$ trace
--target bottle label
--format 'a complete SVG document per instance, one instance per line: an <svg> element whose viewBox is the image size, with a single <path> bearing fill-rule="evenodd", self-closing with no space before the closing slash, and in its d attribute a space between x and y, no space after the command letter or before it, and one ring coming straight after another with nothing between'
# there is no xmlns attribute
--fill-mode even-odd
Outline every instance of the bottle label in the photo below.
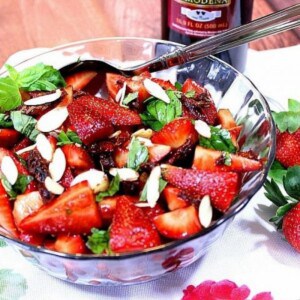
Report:
<svg viewBox="0 0 300 300"><path fill-rule="evenodd" d="M187 35L191 37L204 38L226 31L228 29L233 27L233 16L235 0L168 0L168 24L169 28L181 34Z"/></svg>

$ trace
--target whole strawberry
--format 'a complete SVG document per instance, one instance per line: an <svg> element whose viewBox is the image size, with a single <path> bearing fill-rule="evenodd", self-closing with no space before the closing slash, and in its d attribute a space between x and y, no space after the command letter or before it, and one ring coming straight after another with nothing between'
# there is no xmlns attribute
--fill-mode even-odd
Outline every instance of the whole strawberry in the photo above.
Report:
<svg viewBox="0 0 300 300"><path fill-rule="evenodd" d="M284 217L282 227L283 233L287 241L299 252L300 252L300 203L298 203L298 204L288 211Z"/></svg>
<svg viewBox="0 0 300 300"><path fill-rule="evenodd" d="M275 216L270 219L271 222L274 222L278 229L282 229L282 231L287 241L299 252L300 252L300 180L300 166L295 166L289 168L286 170L279 168L271 170L269 174L273 178L265 182L264 186L266 190L265 196L275 204L278 208ZM281 190L275 181L282 182L285 191L287 195L284 195Z"/></svg>
<svg viewBox="0 0 300 300"><path fill-rule="evenodd" d="M291 167L296 165L300 165L300 129L299 129L295 132L291 133L286 131L282 133L278 132L276 136L277 138L276 158L285 168Z"/></svg>

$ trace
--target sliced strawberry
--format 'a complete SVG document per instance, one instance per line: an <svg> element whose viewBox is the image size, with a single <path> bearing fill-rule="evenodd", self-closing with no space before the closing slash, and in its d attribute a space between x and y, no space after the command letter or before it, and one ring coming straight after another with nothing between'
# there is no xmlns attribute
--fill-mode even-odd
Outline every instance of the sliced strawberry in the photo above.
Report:
<svg viewBox="0 0 300 300"><path fill-rule="evenodd" d="M169 212L162 214L158 216L154 219L154 223L156 227L160 234L168 238L175 239L179 239L183 238L188 237L201 231L202 227L199 221L197 210L193 205L188 207L182 208Z"/></svg>
<svg viewBox="0 0 300 300"><path fill-rule="evenodd" d="M232 114L229 109L219 109L218 112L218 116L219 124L223 127L221 128L230 129L236 127L237 127L237 125L234 119Z"/></svg>
<svg viewBox="0 0 300 300"><path fill-rule="evenodd" d="M99 206L101 213L102 219L105 224L108 225L110 224L113 218L114 213L115 213L117 201L119 197L123 197L121 196L114 196L112 197L106 197L102 200L99 202Z"/></svg>
<svg viewBox="0 0 300 300"><path fill-rule="evenodd" d="M65 90L65 94L58 105L56 106L59 107L66 107L73 102L73 87L71 86L67 86L66 88L65 86L64 92Z"/></svg>
<svg viewBox="0 0 300 300"><path fill-rule="evenodd" d="M217 120L217 110L213 100L208 92L205 88L201 86L191 79L187 79L183 85L182 90L184 94L181 99L182 103L183 112L183 116L189 118L197 120L202 120L210 125L214 125ZM193 96L184 95L189 92L196 92Z"/></svg>
<svg viewBox="0 0 300 300"><path fill-rule="evenodd" d="M160 238L154 225L149 218L143 211L143 210L134 204L138 199L128 196L121 196L117 202L116 209L110 229L110 242L109 242L111 250L117 253L132 251L136 251L157 246L161 244Z"/></svg>
<svg viewBox="0 0 300 300"><path fill-rule="evenodd" d="M93 227L100 228L102 224L101 216L92 191L89 186L87 180L71 187L56 199L49 203L43 206L37 211L27 217L20 223L19 227L23 230L30 233L51 234L63 233L67 232L71 234L80 234L89 233Z"/></svg>
<svg viewBox="0 0 300 300"><path fill-rule="evenodd" d="M26 137L22 139L19 143L14 146L12 150L14 151L12 152L16 152L29 146L33 144L33 142L28 138Z"/></svg>
<svg viewBox="0 0 300 300"><path fill-rule="evenodd" d="M198 135L190 119L183 118L179 118L174 120L167 124L159 131L154 133L150 140L155 144L167 145L173 148L178 148L184 144L189 140L190 140L194 143L198 140Z"/></svg>
<svg viewBox="0 0 300 300"><path fill-rule="evenodd" d="M71 168L67 166L63 175L60 181L58 182L65 188L69 188L74 178Z"/></svg>
<svg viewBox="0 0 300 300"><path fill-rule="evenodd" d="M154 218L166 212L164 208L158 203L156 203L154 207L143 207L142 209L144 212L150 219L153 223Z"/></svg>
<svg viewBox="0 0 300 300"><path fill-rule="evenodd" d="M197 93L197 94L201 94L206 92L206 90L205 88L201 86L193 80L189 78L184 83L182 87L182 92L185 93L193 91Z"/></svg>
<svg viewBox="0 0 300 300"><path fill-rule="evenodd" d="M183 208L189 205L188 201L185 200L179 196L180 192L180 191L178 188L170 186L167 186L162 192L162 196L163 196L166 202L168 207L171 211L175 210L179 208Z"/></svg>
<svg viewBox="0 0 300 300"><path fill-rule="evenodd" d="M118 92L123 86L126 81L126 77L118 74L112 73L106 73L106 85L108 90L109 96L115 100L116 96Z"/></svg>
<svg viewBox="0 0 300 300"><path fill-rule="evenodd" d="M21 136L21 134L17 131L13 129L6 128L4 129L0 129L0 147L9 148L11 148L15 146Z"/></svg>
<svg viewBox="0 0 300 300"><path fill-rule="evenodd" d="M129 142L130 141L126 142L122 145L118 147L114 150L113 158L116 166L118 168L122 168L126 166L128 157L129 150L128 148Z"/></svg>
<svg viewBox="0 0 300 300"><path fill-rule="evenodd" d="M140 116L135 112L126 108L120 106L119 104L102 99L101 98L93 97L89 95L84 95L86 96L82 96L76 100L76 103L82 106L87 107L97 113L98 117L102 117L112 124L116 126L127 126L140 125L141 121Z"/></svg>
<svg viewBox="0 0 300 300"><path fill-rule="evenodd" d="M81 71L68 76L65 78L66 84L72 86L74 90L81 90L86 86L87 86L90 81L97 75L97 72L88 70L84 71Z"/></svg>
<svg viewBox="0 0 300 300"><path fill-rule="evenodd" d="M168 90L172 90L176 91L177 90L175 86L168 80L164 80L159 78L151 78L151 82L152 81L160 85L163 89Z"/></svg>
<svg viewBox="0 0 300 300"><path fill-rule="evenodd" d="M218 211L225 212L229 208L232 202L237 195L239 190L239 178L237 173L231 172L220 172L202 171L190 169L185 169L168 165L164 165L162 171L163 179L172 185L180 189L182 193L190 199L196 201L202 199L202 196L209 195L212 204Z"/></svg>
<svg viewBox="0 0 300 300"><path fill-rule="evenodd" d="M262 169L262 162L252 159L233 154L229 154L230 156L230 165L225 165L225 158L222 152L217 150L209 149L199 146L197 146L195 152L193 164L192 168L199 170L208 171L230 171L241 172L256 171Z"/></svg>
<svg viewBox="0 0 300 300"><path fill-rule="evenodd" d="M24 232L20 233L19 239L24 242L33 245L38 246L42 246L44 241L45 237L44 235L32 234Z"/></svg>
<svg viewBox="0 0 300 300"><path fill-rule="evenodd" d="M17 236L18 238L18 233L14 220L12 213L12 209L11 208L9 199L3 186L0 180L0 224L3 228L9 232L9 234L16 238Z"/></svg>
<svg viewBox="0 0 300 300"><path fill-rule="evenodd" d="M62 150L66 158L67 164L70 168L73 168L81 170L88 170L94 166L94 164L92 160L87 151L83 148L74 144L69 144L62 146Z"/></svg>
<svg viewBox="0 0 300 300"><path fill-rule="evenodd" d="M81 140L87 145L91 144L96 141L101 139L106 138L114 131L111 121L109 121L107 117L101 115L96 111L89 107L85 106L79 98L78 100L74 101L68 106L69 118L71 125L74 126L76 132ZM93 98L88 96L86 101L93 101Z"/></svg>
<svg viewBox="0 0 300 300"><path fill-rule="evenodd" d="M239 144L237 141L238 138L243 128L243 126L241 125L239 126L233 127L229 129L228 130L230 134L231 138L231 139L233 143L236 148L239 148L240 145Z"/></svg>
<svg viewBox="0 0 300 300"><path fill-rule="evenodd" d="M154 145L148 147L149 157L149 161L152 162L158 162L164 158L164 157L170 153L171 149L171 147L167 145L152 144Z"/></svg>
<svg viewBox="0 0 300 300"><path fill-rule="evenodd" d="M58 251L59 252L71 254L82 254L86 253L87 250L83 238L79 235L59 234L55 242L54 243L54 250Z"/></svg>

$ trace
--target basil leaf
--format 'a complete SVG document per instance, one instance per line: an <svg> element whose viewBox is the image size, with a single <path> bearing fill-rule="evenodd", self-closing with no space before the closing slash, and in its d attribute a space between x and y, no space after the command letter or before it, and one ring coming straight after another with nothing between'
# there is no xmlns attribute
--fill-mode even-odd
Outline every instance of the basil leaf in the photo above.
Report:
<svg viewBox="0 0 300 300"><path fill-rule="evenodd" d="M178 91L182 91L182 84L181 83L176 81L175 83L175 87Z"/></svg>
<svg viewBox="0 0 300 300"><path fill-rule="evenodd" d="M230 133L228 130L219 128L217 127L210 126L211 130L211 136L210 138L206 138L202 136L200 136L199 141L199 145L204 147L227 152L231 153L235 153L236 152L236 148L233 144Z"/></svg>
<svg viewBox="0 0 300 300"><path fill-rule="evenodd" d="M170 99L170 103L166 103L163 101L156 98L152 99L148 104L144 113L139 115L141 118L144 124L150 126L154 130L158 131L165 125L178 117L182 116L182 108L181 101L179 100L181 92L171 90L167 90L166 93Z"/></svg>
<svg viewBox="0 0 300 300"><path fill-rule="evenodd" d="M21 97L18 86L15 81L8 77L4 77L6 78L0 78L0 113L14 109L21 105L22 102Z"/></svg>
<svg viewBox="0 0 300 300"><path fill-rule="evenodd" d="M299 120L300 116L300 111L290 111L286 112L277 112L279 113L273 112L272 115L274 120L280 132L288 131L291 133L295 132L296 131L300 128L300 124Z"/></svg>
<svg viewBox="0 0 300 300"><path fill-rule="evenodd" d="M126 105L133 101L137 99L138 95L138 92L133 92L135 93L130 93L127 95L126 96L123 100L122 102L125 106Z"/></svg>
<svg viewBox="0 0 300 300"><path fill-rule="evenodd" d="M229 166L231 166L232 162L231 156L230 153L226 152L224 152L222 153L224 160L224 165Z"/></svg>
<svg viewBox="0 0 300 300"><path fill-rule="evenodd" d="M274 181L278 183L282 183L283 181L283 177L286 176L287 170L276 160L275 160L272 165L268 174L268 176L274 180Z"/></svg>
<svg viewBox="0 0 300 300"><path fill-rule="evenodd" d="M11 119L13 123L13 125L15 129L23 134L31 140L34 141L39 133L39 131L35 129L36 124L37 122L33 117L23 114L19 111L12 111L10 114Z"/></svg>
<svg viewBox="0 0 300 300"><path fill-rule="evenodd" d="M111 252L109 248L109 235L108 231L103 230L99 230L95 228L92 228L91 231L92 234L87 237L87 241L86 246L95 254L101 254L104 252L109 253Z"/></svg>
<svg viewBox="0 0 300 300"><path fill-rule="evenodd" d="M138 170L141 164L147 161L149 156L147 147L143 145L140 141L135 138L133 138L129 146L129 150L127 162L127 167L136 170Z"/></svg>
<svg viewBox="0 0 300 300"><path fill-rule="evenodd" d="M289 196L294 197L292 198L299 199L300 197L300 166L296 166L288 168L286 175L283 179L283 183L285 190Z"/></svg>
<svg viewBox="0 0 300 300"><path fill-rule="evenodd" d="M292 99L288 99L288 110L290 111L299 112L300 110L300 102L296 100Z"/></svg>
<svg viewBox="0 0 300 300"><path fill-rule="evenodd" d="M10 120L8 115L2 114L0 114L0 127L3 128L8 128L13 126L13 124L11 120Z"/></svg>
<svg viewBox="0 0 300 300"><path fill-rule="evenodd" d="M58 142L57 143L58 146L61 146L69 144L74 144L74 143L82 145L82 142L79 137L75 132L71 130L67 130L67 132L61 131L57 137Z"/></svg>
<svg viewBox="0 0 300 300"><path fill-rule="evenodd" d="M119 191L120 185L120 177L118 173L117 174L112 180L110 183L108 190L103 192L98 193L98 195L96 197L96 201L99 202L105 197L113 196L114 195Z"/></svg>
<svg viewBox="0 0 300 300"><path fill-rule="evenodd" d="M39 63L34 66L29 67L19 72L9 65L5 65L9 73L10 78L18 85L18 87L24 90L29 91L41 90L46 91L51 91L55 89L60 87L64 87L66 84L62 76L59 71L48 65L44 65L43 63Z"/></svg>
<svg viewBox="0 0 300 300"><path fill-rule="evenodd" d="M139 200L142 201L147 201L147 193L148 185L148 181L147 181L143 188L142 192L141 192ZM163 191L167 184L167 182L161 178L159 180L159 193L161 193Z"/></svg>
<svg viewBox="0 0 300 300"><path fill-rule="evenodd" d="M19 174L16 183L13 185L12 185L8 182L6 178L2 178L2 183L6 191L10 197L10 198L14 199L18 196L16 195L20 195L24 193L28 185L33 179L33 177L28 175Z"/></svg>

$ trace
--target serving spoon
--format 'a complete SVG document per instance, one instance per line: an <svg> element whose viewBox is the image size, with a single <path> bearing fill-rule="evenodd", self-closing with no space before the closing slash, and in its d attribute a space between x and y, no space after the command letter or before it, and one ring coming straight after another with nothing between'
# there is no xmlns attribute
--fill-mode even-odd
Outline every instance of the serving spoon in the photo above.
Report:
<svg viewBox="0 0 300 300"><path fill-rule="evenodd" d="M219 53L241 45L260 38L282 32L300 26L300 4L297 4L255 20L245 25L239 26L225 32L200 41L185 47L179 48L172 52L163 55L139 65L125 68L119 68L111 63L106 61L96 60L86 60L73 63L66 66L60 69L63 76L71 73L90 68L105 72L119 73L125 76L132 76L141 74L142 72L149 71L150 73L159 71L190 62L203 58L207 56Z"/></svg>

